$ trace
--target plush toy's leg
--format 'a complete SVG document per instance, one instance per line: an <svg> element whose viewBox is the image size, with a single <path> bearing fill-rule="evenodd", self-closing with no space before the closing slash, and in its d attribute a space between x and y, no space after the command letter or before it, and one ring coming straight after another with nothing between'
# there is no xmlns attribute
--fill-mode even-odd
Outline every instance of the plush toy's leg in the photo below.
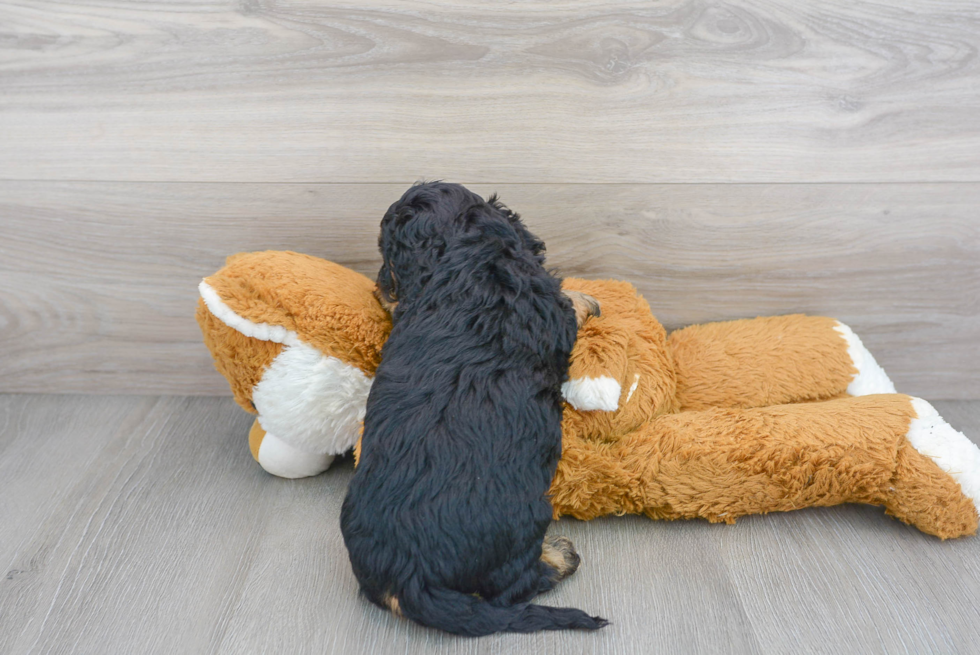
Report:
<svg viewBox="0 0 980 655"><path fill-rule="evenodd" d="M334 455L311 453L299 450L264 430L256 418L249 434L249 447L254 458L266 471L273 475L286 478L298 478L314 476L319 474L328 469L334 458Z"/></svg>
<svg viewBox="0 0 980 655"><path fill-rule="evenodd" d="M980 450L941 419L927 403L903 395L893 394L755 409L714 409L661 416L614 444L571 442L562 457L552 490L555 512L587 519L607 513L644 513L653 518L700 518L728 523L743 515L847 503L883 504L889 513L927 533L946 538L971 534L977 529L977 504L980 500Z"/></svg>
<svg viewBox="0 0 980 655"><path fill-rule="evenodd" d="M792 315L696 325L673 332L668 338L677 377L677 394L682 410L697 410L712 407L757 407L881 393L894 393L895 389L885 373L850 328L831 318Z"/></svg>
<svg viewBox="0 0 980 655"><path fill-rule="evenodd" d="M833 329L846 341L848 356L857 372L849 383L846 390L849 395L856 396L896 393L896 388L884 370L877 362L850 327L836 320Z"/></svg>
<svg viewBox="0 0 980 655"><path fill-rule="evenodd" d="M900 450L899 466L924 468L923 464L912 464L916 459L929 461L955 480L959 491L969 499L974 507L980 508L980 449L963 434L949 425L927 401L913 397L910 402L917 416L911 421L904 446L909 455L903 460ZM900 496L903 500L920 498L923 490L915 487L914 482L923 478L920 474L895 476L907 488ZM890 512L903 519L902 513L921 511L916 501L907 509L885 503ZM960 502L958 494L950 492L948 504ZM906 521L917 525L919 521Z"/></svg>

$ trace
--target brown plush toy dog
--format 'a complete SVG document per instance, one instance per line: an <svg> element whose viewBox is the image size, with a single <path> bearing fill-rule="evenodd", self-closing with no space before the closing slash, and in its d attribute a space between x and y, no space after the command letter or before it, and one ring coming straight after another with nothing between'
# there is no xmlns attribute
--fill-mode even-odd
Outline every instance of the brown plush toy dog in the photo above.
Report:
<svg viewBox="0 0 980 655"><path fill-rule="evenodd" d="M894 393L894 386L851 330L833 319L798 315L698 325L667 334L633 287L625 282L566 279L565 288L590 294L601 303L601 316L589 318L580 330L564 392L563 453L551 490L555 514L587 519L606 514L642 513L652 518L701 518L732 523L741 515L845 503L882 504L888 513L942 539L975 533L980 499L980 449L945 422L926 401ZM317 474L356 442L370 381L391 322L372 294L372 281L338 265L296 253L266 252L233 256L224 269L203 281L197 317L218 369L228 378L239 404L258 415L249 439L253 455L267 471L289 478Z"/></svg>

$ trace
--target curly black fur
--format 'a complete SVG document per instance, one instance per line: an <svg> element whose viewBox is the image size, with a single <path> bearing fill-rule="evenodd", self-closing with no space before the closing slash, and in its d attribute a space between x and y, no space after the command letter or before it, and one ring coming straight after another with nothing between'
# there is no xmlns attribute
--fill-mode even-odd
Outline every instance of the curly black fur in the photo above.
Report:
<svg viewBox="0 0 980 655"><path fill-rule="evenodd" d="M389 208L382 222L380 244L384 263L377 278L380 294L395 306L394 322L368 399L360 460L342 508L341 527L355 574L369 600L423 624L464 635L574 628L597 629L607 622L576 609L538 606L527 602L577 567L577 557L568 542L566 571L542 560L542 543L553 512L547 494L560 455L562 403L560 386L567 375L569 355L577 333L571 303L561 293L559 280L544 269L544 244L527 230L518 217L492 197L487 201L457 184L430 183L414 186Z"/></svg>

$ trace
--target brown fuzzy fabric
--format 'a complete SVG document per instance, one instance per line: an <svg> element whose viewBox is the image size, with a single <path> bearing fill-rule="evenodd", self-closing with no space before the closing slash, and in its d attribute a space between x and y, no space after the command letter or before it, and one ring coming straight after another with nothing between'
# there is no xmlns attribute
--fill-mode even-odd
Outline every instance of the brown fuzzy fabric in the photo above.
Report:
<svg viewBox="0 0 980 655"><path fill-rule="evenodd" d="M250 451L256 462L259 462L259 452L262 442L266 436L266 432L261 426L257 418L255 419L249 432L248 438Z"/></svg>
<svg viewBox="0 0 980 655"><path fill-rule="evenodd" d="M942 539L976 532L978 512L953 479L905 439L915 413L908 396L893 394L847 398L846 388L856 372L833 319L796 315L691 326L667 336L633 286L625 282L566 279L564 288L589 294L601 302L601 316L586 319L571 357L570 378L612 376L623 389L616 412L579 411L566 404L563 420L563 453L551 489L555 514L588 519L607 514L637 513L660 519L695 518L731 523L743 515L847 503L882 504L888 513ZM286 326L323 350L372 374L391 323L372 295L372 282L335 264L291 253L255 253L230 259L229 266L208 280L230 307L250 320ZM251 388L281 346L244 337L199 308L198 318L219 370L227 376L238 401L249 409Z"/></svg>
<svg viewBox="0 0 980 655"><path fill-rule="evenodd" d="M567 514L584 520L611 513L642 513L657 519L698 518L730 523L743 515L849 503L884 505L889 514L943 539L974 533L978 517L971 501L961 493L959 485L933 462L910 446L905 436L914 413L907 395L889 394L811 403L747 409L718 408L666 415L654 419L615 444L597 444L565 432L564 451L552 488L556 516Z"/></svg>
<svg viewBox="0 0 980 655"><path fill-rule="evenodd" d="M282 344L248 337L228 326L208 311L203 299L198 299L196 318L202 332L204 341L212 355L216 369L227 379L237 403L248 412L255 414L256 410L252 402L252 390L261 378L265 369L282 351Z"/></svg>
<svg viewBox="0 0 980 655"><path fill-rule="evenodd" d="M668 341L677 374L677 398L681 411L705 409L711 407L758 407L829 399L846 395L847 386L857 372L848 354L846 341L833 328L838 322L831 318L788 315L691 326L671 333Z"/></svg>

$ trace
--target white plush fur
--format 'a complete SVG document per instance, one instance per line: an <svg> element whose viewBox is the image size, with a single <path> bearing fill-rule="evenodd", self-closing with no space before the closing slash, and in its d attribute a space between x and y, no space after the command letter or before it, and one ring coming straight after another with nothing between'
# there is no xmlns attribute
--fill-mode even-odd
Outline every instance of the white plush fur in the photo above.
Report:
<svg viewBox="0 0 980 655"><path fill-rule="evenodd" d="M276 326L264 323L255 323L237 314L223 302L217 292L203 279L199 285L199 292L209 311L217 318L230 327L245 335L263 341L269 341L289 345L299 344L299 338L297 334L281 326Z"/></svg>
<svg viewBox="0 0 980 655"><path fill-rule="evenodd" d="M284 442L271 433L267 432L259 448L258 457L259 464L268 472L279 477L288 478L298 478L314 476L328 469L335 455L325 454L315 454L299 450Z"/></svg>
<svg viewBox="0 0 980 655"><path fill-rule="evenodd" d="M614 379L607 376L601 376L597 378L584 377L572 379L562 384L562 393L566 401L576 409L582 411L600 410L605 411L614 411L618 408L618 404L621 393L621 385Z"/></svg>
<svg viewBox="0 0 980 655"><path fill-rule="evenodd" d="M907 437L910 443L921 453L929 457L944 471L950 474L959 484L964 494L972 499L975 506L980 510L980 449L964 435L950 426L927 401L913 397L912 404L917 416L911 423Z"/></svg>
<svg viewBox="0 0 980 655"><path fill-rule="evenodd" d="M847 325L838 322L834 329L846 340L848 347L848 353L854 366L858 371L846 390L851 396L859 396L886 393L896 393L896 388L883 369L875 360L871 353L865 348L860 339Z"/></svg>
<svg viewBox="0 0 980 655"><path fill-rule="evenodd" d="M285 348L267 368L251 394L263 429L278 435L298 449L314 453L339 454L351 448L357 440L372 380L357 368L336 358L323 355L318 350L299 342Z"/></svg>

